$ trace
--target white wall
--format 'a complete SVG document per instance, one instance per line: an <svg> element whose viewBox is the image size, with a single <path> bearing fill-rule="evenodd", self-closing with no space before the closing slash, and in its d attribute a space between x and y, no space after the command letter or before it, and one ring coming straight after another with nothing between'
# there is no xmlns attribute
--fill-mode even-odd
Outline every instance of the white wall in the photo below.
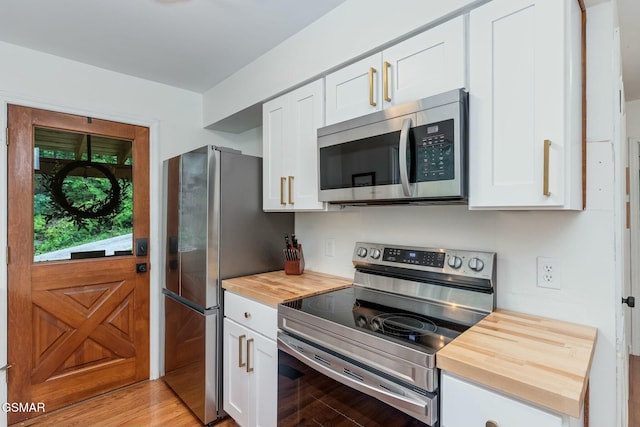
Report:
<svg viewBox="0 0 640 427"><path fill-rule="evenodd" d="M625 105L627 117L627 136L634 138L640 138L640 100L635 100L626 103Z"/></svg>
<svg viewBox="0 0 640 427"><path fill-rule="evenodd" d="M203 126L209 126L215 123L304 82L309 81L342 64L380 48L409 33L420 29L456 11L489 0L458 0L436 1L412 0L348 0L312 24L208 91L204 95Z"/></svg>
<svg viewBox="0 0 640 427"><path fill-rule="evenodd" d="M619 274L615 256L616 236L620 219L615 207L615 195L619 184L619 165L615 164L617 144L613 139L613 117L612 54L613 16L610 2L588 9L587 71L588 125L587 136L588 144L587 209L583 212L505 212L469 211L465 206L385 207L352 208L349 212L309 213L296 213L296 234L304 245L307 268L348 277L353 275L350 259L356 241L371 241L412 245L495 251L498 255L498 307L596 326L599 332L590 380L590 421L592 426L613 426L617 417L616 384L616 310L620 304L616 297L616 278ZM558 291L536 287L536 256L551 256L561 261L562 289ZM325 257L323 246L325 239L335 239L336 257Z"/></svg>
<svg viewBox="0 0 640 427"><path fill-rule="evenodd" d="M160 336L161 279L160 238L160 216L161 160L186 150L207 144L231 146L242 150L247 153L257 155L261 153L259 129L251 130L239 135L219 133L201 129L202 97L198 94L119 74L0 42L0 56L2 63L0 70L0 128L6 128L6 103L12 103L144 125L151 127L151 230L158 230L150 236L151 264L151 377L159 376L160 369L160 356L159 352ZM7 271L5 262L7 239L7 193L6 184L7 151L3 131L0 136L0 256L0 319L6 319L7 299ZM0 366L6 364L6 320L1 320L0 325ZM0 401L6 402L6 385L4 371L0 371ZM0 411L0 426L6 425L6 414Z"/></svg>

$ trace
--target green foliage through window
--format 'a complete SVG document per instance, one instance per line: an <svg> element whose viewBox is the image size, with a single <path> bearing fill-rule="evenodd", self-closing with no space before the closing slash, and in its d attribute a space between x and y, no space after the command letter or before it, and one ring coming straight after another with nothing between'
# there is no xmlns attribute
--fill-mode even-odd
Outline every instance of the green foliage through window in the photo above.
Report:
<svg viewBox="0 0 640 427"><path fill-rule="evenodd" d="M64 215L62 210L56 204L47 188L47 171L37 171L34 175L34 254L39 255L88 243L133 233L133 184L130 179L120 177L118 181L121 192L120 203L116 212L108 218L86 218L80 225L68 215ZM64 193L67 199L82 206L83 202L87 207L103 198L111 186L109 179L101 176L93 177L75 173L64 178ZM76 159L76 152L51 149L44 142L40 147L37 139L35 144L39 149L40 163L47 162L64 162L88 159L85 151L80 159ZM108 153L97 153L93 151L91 161L110 167L115 167L118 162L118 156ZM130 141L110 140L114 151L122 151L126 144L132 145ZM120 167L131 167L131 157L120 163ZM49 177L53 170L49 170Z"/></svg>

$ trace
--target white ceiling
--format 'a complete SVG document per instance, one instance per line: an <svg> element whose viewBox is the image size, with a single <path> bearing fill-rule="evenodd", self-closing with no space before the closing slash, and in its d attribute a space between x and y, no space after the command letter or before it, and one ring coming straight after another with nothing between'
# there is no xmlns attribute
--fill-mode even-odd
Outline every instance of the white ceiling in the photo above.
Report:
<svg viewBox="0 0 640 427"><path fill-rule="evenodd" d="M202 93L340 4L346 0L0 0L0 40L118 72ZM615 0L619 8L626 100L640 99L640 0ZM588 7L604 0L585 0Z"/></svg>
<svg viewBox="0 0 640 427"><path fill-rule="evenodd" d="M204 92L346 0L14 0L0 0L0 40L14 44L130 75L198 92Z"/></svg>

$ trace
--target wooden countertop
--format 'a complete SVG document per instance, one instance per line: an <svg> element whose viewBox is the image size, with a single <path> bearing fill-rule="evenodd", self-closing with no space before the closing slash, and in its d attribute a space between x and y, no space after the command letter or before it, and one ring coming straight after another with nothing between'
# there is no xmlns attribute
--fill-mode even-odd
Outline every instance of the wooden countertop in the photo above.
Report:
<svg viewBox="0 0 640 427"><path fill-rule="evenodd" d="M497 310L469 329L437 353L435 362L439 368L502 392L578 419L582 411L597 334L596 328L502 310Z"/></svg>
<svg viewBox="0 0 640 427"><path fill-rule="evenodd" d="M302 275L286 275L283 270L223 280L222 287L232 292L258 301L276 307L279 303L342 288L352 286L352 279L344 278L305 270Z"/></svg>

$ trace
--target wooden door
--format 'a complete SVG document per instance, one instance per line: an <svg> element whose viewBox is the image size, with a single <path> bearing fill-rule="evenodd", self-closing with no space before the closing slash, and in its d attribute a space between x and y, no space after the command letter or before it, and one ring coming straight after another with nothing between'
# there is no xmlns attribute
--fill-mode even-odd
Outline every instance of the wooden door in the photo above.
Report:
<svg viewBox="0 0 640 427"><path fill-rule="evenodd" d="M9 136L8 157L8 230L9 254L8 277L8 361L12 366L8 372L8 397L10 402L43 402L47 412L149 377L149 278L147 270L136 273L137 264L148 265L148 253L141 255L140 249L133 242L149 236L149 128L11 105L8 109ZM40 157L34 162L34 134L43 129L52 132L64 132L99 138L107 137L130 141L131 152L117 154L129 158L133 202L131 250L97 258L36 262L34 255L34 163L41 167ZM12 424L38 414L10 412L8 420Z"/></svg>

